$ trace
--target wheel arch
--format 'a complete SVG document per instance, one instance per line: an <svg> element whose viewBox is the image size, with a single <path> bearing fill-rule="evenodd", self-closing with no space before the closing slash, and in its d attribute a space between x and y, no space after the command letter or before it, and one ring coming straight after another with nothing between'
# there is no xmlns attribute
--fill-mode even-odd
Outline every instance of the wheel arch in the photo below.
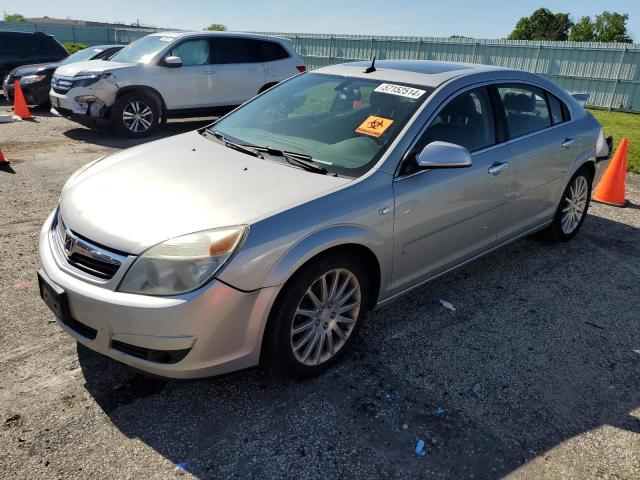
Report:
<svg viewBox="0 0 640 480"><path fill-rule="evenodd" d="M327 247L307 257L303 261L294 263L295 267L290 270L288 275L278 292L272 304L262 331L262 337L260 343L260 357L262 357L266 350L264 345L269 343L273 330L275 312L278 310L278 306L287 293L287 287L291 282L295 280L296 274L307 265L327 256L339 254L357 255L363 262L370 280L369 290L369 304L365 308L371 311L377 303L378 298L381 285L381 275L380 260L374 251L370 248L362 243L345 242Z"/></svg>
<svg viewBox="0 0 640 480"><path fill-rule="evenodd" d="M167 109L165 102L161 94L155 88L145 85L130 85L119 89L116 95L116 101L123 96L130 93L144 93L152 96L158 99L163 116L166 115Z"/></svg>
<svg viewBox="0 0 640 480"><path fill-rule="evenodd" d="M258 94L260 94L278 84L280 82L269 82L264 85L259 89Z"/></svg>

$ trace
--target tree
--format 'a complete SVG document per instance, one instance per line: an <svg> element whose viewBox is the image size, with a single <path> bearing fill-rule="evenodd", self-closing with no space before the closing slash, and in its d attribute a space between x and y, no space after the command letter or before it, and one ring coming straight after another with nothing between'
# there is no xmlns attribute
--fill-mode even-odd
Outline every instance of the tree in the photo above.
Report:
<svg viewBox="0 0 640 480"><path fill-rule="evenodd" d="M614 12L605 11L601 14L596 16L593 23L594 37L596 41L605 42L619 42L630 43L633 41L627 33L626 23L629 17L628 14L621 14Z"/></svg>
<svg viewBox="0 0 640 480"><path fill-rule="evenodd" d="M572 22L569 17L569 13L554 13L545 8L539 8L532 13L530 17L522 17L517 23L515 28L507 39L516 40L548 40L563 41L567 40L569 32L572 26Z"/></svg>
<svg viewBox="0 0 640 480"><path fill-rule="evenodd" d="M10 14L4 13L4 19L5 21L16 22L26 22L27 20L23 15L16 13Z"/></svg>
<svg viewBox="0 0 640 480"><path fill-rule="evenodd" d="M81 43L69 42L65 42L63 46L67 50L69 54L72 54L80 50L82 50L89 47L86 45Z"/></svg>
<svg viewBox="0 0 640 480"><path fill-rule="evenodd" d="M627 33L626 22L628 19L628 15L615 12L604 11L602 14L596 16L593 22L589 16L582 17L580 21L572 27L569 39L574 41L622 42L628 43L633 41Z"/></svg>
<svg viewBox="0 0 640 480"><path fill-rule="evenodd" d="M212 24L210 25L203 30L207 31L227 31L227 27L225 25L221 24Z"/></svg>
<svg viewBox="0 0 640 480"><path fill-rule="evenodd" d="M589 16L583 16L578 23L574 24L572 28L569 36L569 40L574 41L581 42L594 41L594 26L592 21Z"/></svg>

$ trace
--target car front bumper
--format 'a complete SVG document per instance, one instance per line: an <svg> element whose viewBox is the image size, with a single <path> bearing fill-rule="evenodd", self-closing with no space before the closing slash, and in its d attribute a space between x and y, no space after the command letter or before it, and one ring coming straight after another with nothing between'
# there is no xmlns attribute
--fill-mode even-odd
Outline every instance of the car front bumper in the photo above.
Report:
<svg viewBox="0 0 640 480"><path fill-rule="evenodd" d="M91 127L105 127L111 125L110 108L98 97L96 101L88 103L75 101L75 97L86 95L90 95L95 96L95 91L91 89L75 87L65 93L59 93L51 89L48 94L51 104L51 112L86 126Z"/></svg>
<svg viewBox="0 0 640 480"><path fill-rule="evenodd" d="M263 331L271 307L279 288L271 287L249 292L243 292L215 279L198 291L174 297L157 297L124 293L83 280L81 275L72 274L55 247L52 226L54 219L53 213L44 224L39 241L39 254L44 276L48 281L65 291L71 320L64 323L58 317L58 324L80 343L95 351L150 374L173 378L198 378L230 372L258 364ZM176 351L181 359L174 361Z"/></svg>
<svg viewBox="0 0 640 480"><path fill-rule="evenodd" d="M42 82L38 82L26 85L21 84L21 89L25 97L25 99L28 105L42 105L49 102L49 90L50 86L49 81L44 81ZM14 102L14 85L7 83L6 78L3 85L4 97L10 102Z"/></svg>

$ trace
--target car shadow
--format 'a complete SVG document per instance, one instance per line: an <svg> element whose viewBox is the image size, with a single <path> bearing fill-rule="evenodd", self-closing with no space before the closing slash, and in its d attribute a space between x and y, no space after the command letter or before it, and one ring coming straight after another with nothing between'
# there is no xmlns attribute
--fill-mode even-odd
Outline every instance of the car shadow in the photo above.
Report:
<svg viewBox="0 0 640 480"><path fill-rule="evenodd" d="M86 143L115 148L127 148L163 138L195 130L203 127L213 122L216 118L185 119L169 120L167 123L159 127L154 134L143 138L130 138L119 135L110 129L92 129L83 127L73 128L62 133L70 139Z"/></svg>
<svg viewBox="0 0 640 480"><path fill-rule="evenodd" d="M500 478L575 437L607 425L624 431L640 433L640 421L630 413L640 407L640 326L637 300L640 273L640 230L630 226L590 214L580 234L568 244L550 244L536 238L521 240L416 290L392 304L370 314L353 349L333 370L308 381L290 381L261 367L201 381L165 381L146 377L83 347L77 351L88 391L125 436L137 438L199 478L224 477L319 477L323 471L332 478L359 476L388 477ZM415 454L416 439L426 441L426 458ZM441 298L455 305L455 313L438 304Z"/></svg>

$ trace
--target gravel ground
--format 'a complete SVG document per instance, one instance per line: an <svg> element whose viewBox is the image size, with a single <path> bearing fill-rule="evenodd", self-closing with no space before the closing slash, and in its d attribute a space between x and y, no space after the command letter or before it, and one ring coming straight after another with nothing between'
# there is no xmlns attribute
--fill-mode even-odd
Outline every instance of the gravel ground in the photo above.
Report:
<svg viewBox="0 0 640 480"><path fill-rule="evenodd" d="M552 478L640 478L640 206L640 175L628 178L629 209L594 204L582 231L570 244L552 245L536 239L525 239L436 281L369 316L354 350L337 368L314 380L294 383L259 368L201 381L167 382L147 378L79 346L59 328L37 292L37 236L44 219L54 207L65 179L85 162L134 144L105 133L96 133L43 111L34 121L0 125L0 146L12 165L0 169L0 478L169 478L179 475L200 478ZM197 128L203 121L170 122L162 136ZM426 456L415 454L416 440L425 440ZM455 313L439 305L442 298L456 306Z"/></svg>

